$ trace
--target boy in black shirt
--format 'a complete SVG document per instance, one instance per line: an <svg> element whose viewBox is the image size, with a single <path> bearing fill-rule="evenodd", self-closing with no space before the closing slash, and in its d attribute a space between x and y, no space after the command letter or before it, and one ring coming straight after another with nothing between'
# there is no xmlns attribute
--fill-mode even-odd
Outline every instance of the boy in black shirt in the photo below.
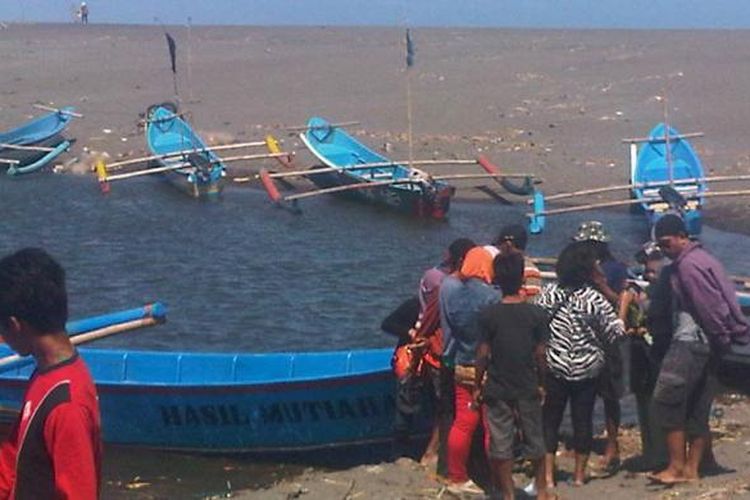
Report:
<svg viewBox="0 0 750 500"><path fill-rule="evenodd" d="M503 298L501 303L491 305L482 311L479 320L482 338L477 350L476 383L475 404L484 403L485 423L489 431L489 445L487 449L491 463L494 487L500 489L505 500L514 499L514 487L512 475L514 434L521 434L522 455L533 462L537 494L540 499L548 499L543 459L545 451L543 436L541 401L543 397L542 380L544 361L544 349L548 328L547 313L539 307L525 302L525 297L519 293L523 283L524 260L520 252L506 255L499 255L494 259L495 280L502 290Z"/></svg>

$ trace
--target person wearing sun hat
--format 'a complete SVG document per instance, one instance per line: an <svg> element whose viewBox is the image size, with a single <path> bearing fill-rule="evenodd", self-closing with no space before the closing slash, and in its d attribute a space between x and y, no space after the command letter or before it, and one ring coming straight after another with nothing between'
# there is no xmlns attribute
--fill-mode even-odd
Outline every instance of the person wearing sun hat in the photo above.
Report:
<svg viewBox="0 0 750 500"><path fill-rule="evenodd" d="M600 467L608 472L614 472L619 466L619 445L617 439L621 416L620 399L623 395L625 390L623 376L623 358L619 344L612 344L606 348L606 362L597 382L597 393L604 400L605 418L605 425L607 432L607 443L604 456L600 462ZM573 237L573 241L584 242L592 246L598 257L601 268L606 278L606 282L598 283L596 288L613 304L617 304L621 294L625 289L628 275L627 266L614 257L609 246L611 238L601 222L593 220L582 223Z"/></svg>

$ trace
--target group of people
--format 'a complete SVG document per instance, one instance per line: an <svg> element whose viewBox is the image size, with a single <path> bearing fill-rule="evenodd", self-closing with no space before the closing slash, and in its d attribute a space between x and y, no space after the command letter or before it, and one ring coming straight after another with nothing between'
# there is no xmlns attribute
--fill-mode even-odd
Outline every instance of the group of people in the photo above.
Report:
<svg viewBox="0 0 750 500"><path fill-rule="evenodd" d="M462 237L451 244L442 263L423 274L417 297L409 300L383 322L383 329L401 336L392 361L399 381L396 429L406 435L427 396L433 401L434 429L422 462L435 465L455 493L478 493L485 491L470 478L468 464L477 430L484 429L483 451L489 465L491 494L514 499L513 466L519 457L530 461L535 477L525 490L542 498L555 497L550 490L556 486L556 458L565 408L570 403L574 465L571 484L581 487L590 475L587 469L593 442L593 414L597 396L604 400L606 448L596 469L605 475L615 473L620 465L618 438L620 400L624 392L623 349L631 350L631 390L636 395L643 450L641 465L651 481L667 485L698 479L701 467L713 461L708 423L715 389L715 368L732 344L750 343L750 329L736 299L735 289L721 264L688 235L683 219L668 213L655 224L653 238L636 256L647 284L630 278L628 266L614 258L609 247L610 237L598 221L584 223L555 261L556 281L543 286L539 270L525 253L527 233L521 224L506 225L491 245L480 245Z"/></svg>

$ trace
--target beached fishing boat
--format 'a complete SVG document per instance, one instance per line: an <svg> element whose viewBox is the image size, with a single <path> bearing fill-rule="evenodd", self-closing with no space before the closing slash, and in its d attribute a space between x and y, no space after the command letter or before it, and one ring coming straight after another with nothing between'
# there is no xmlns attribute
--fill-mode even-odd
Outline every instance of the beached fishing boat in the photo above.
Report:
<svg viewBox="0 0 750 500"><path fill-rule="evenodd" d="M8 165L7 174L12 176L36 172L49 164L61 154L69 149L72 142L63 137L62 132L75 115L73 107L66 107L52 112L32 120L23 125L4 133L0 133L0 164Z"/></svg>
<svg viewBox="0 0 750 500"><path fill-rule="evenodd" d="M323 165L334 170L318 173L312 173L306 176L322 190L331 189L332 193L348 198L389 207L401 212L426 218L443 219L448 214L451 198L455 191L453 187L442 181L432 179L430 175L416 168L396 163L368 148L339 127L334 126L321 117L313 117L308 122L307 126L300 136L304 144ZM350 185L351 189L342 187ZM340 191L332 190L341 187Z"/></svg>
<svg viewBox="0 0 750 500"><path fill-rule="evenodd" d="M164 169L159 174L173 185L183 192L195 198L215 198L220 195L225 174L225 167L218 155L212 151L194 131L190 125L179 116L176 106L169 102L149 107L147 114L146 139L149 148L153 155L167 157L156 160Z"/></svg>
<svg viewBox="0 0 750 500"><path fill-rule="evenodd" d="M701 210L703 203L703 195L706 190L705 174L700 160L688 140L675 129L663 123L659 123L650 132L647 139L642 141L636 158L631 149L631 171L632 197L641 202L633 207L645 213L651 226L668 211L681 213L690 234L699 234L701 230Z"/></svg>
<svg viewBox="0 0 750 500"><path fill-rule="evenodd" d="M526 214L529 219L529 231L533 234L541 233L545 229L547 216L589 210L628 206L635 213L644 213L647 217L650 229L665 213L678 213L685 221L687 229L692 236L701 232L701 213L704 197L734 196L747 195L749 191L731 191L706 193L708 181L724 182L742 180L746 175L706 177L699 158L688 141L689 137L702 137L702 132L683 134L661 122L652 129L647 137L623 139L630 147L630 176L628 184L606 186L569 192L546 195L539 189L535 189L528 203L534 211ZM547 209L548 202L626 190L630 192L630 199L589 203L559 208Z"/></svg>
<svg viewBox="0 0 750 500"><path fill-rule="evenodd" d="M325 448L370 445L392 441L396 384L390 367L391 349L381 349L340 352L257 354L189 353L80 349L97 384L102 415L103 435L105 442L154 448L211 452L300 452ZM17 407L31 370L25 367L0 375L0 407ZM422 427L428 429L427 420Z"/></svg>

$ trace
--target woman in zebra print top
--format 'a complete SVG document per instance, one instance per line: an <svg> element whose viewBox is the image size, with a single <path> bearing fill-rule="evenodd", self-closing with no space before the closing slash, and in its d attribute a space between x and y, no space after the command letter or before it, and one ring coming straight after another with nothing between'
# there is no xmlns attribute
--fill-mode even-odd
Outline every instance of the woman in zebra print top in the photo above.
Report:
<svg viewBox="0 0 750 500"><path fill-rule="evenodd" d="M593 425L592 421L596 390L596 379L604 364L604 345L625 334L624 323L604 296L597 288L606 280L591 246L581 242L575 242L566 247L559 256L557 266L558 283L546 286L535 302L550 313L550 333L546 351L547 373L545 379L546 395L543 410L545 437L547 452L547 486L554 486L554 458L558 444L558 432L568 398L571 402L571 414L574 437L575 462L574 483L581 486L585 479L585 470L592 443Z"/></svg>

